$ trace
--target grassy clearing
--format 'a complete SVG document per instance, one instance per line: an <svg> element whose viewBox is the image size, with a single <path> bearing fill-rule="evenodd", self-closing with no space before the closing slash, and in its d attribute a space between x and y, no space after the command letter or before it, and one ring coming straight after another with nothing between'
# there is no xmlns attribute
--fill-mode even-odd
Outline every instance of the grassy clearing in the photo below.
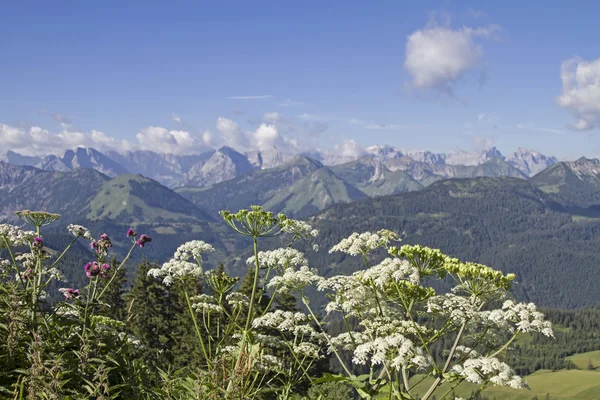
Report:
<svg viewBox="0 0 600 400"><path fill-rule="evenodd" d="M582 353L578 354L568 357L573 363L583 370L588 370L588 366L590 361L595 371L600 372L600 351L594 351L592 352ZM600 380L600 376L598 376L597 379Z"/></svg>
<svg viewBox="0 0 600 400"><path fill-rule="evenodd" d="M540 400L545 399L548 393L551 399L600 400L600 376L597 371L579 370L562 370L555 372L542 370L525 377L531 389L520 390L502 387L490 387L484 391L483 395L491 399L502 400L530 400L536 397ZM454 390L456 395L467 399L476 388L475 384L463 383ZM414 389L413 393L422 396L434 379L428 378ZM443 385L435 391L436 398L440 398L452 387L449 385ZM587 354L597 353L600 358L600 352L586 353ZM414 383L419 379L413 378Z"/></svg>

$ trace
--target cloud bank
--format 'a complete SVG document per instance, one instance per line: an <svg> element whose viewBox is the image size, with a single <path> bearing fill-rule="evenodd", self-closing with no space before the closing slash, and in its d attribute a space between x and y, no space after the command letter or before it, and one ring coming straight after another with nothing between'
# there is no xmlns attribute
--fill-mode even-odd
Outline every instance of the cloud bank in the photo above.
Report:
<svg viewBox="0 0 600 400"><path fill-rule="evenodd" d="M562 93L557 99L558 105L563 108L569 110L576 120L570 126L575 129L580 130L588 130L600 125L600 58L589 62L579 58L575 58L564 61L561 66Z"/></svg>

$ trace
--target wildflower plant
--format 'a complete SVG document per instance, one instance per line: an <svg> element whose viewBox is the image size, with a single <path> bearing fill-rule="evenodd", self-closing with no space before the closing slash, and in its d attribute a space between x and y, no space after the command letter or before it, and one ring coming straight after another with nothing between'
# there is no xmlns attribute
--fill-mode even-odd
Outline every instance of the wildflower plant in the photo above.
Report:
<svg viewBox="0 0 600 400"><path fill-rule="evenodd" d="M60 215L46 212L25 210L14 213L24 222L33 226L33 232L7 224L0 225L0 247L9 258L0 262L0 295L3 314L0 323L0 333L6 333L8 341L0 345L0 354L10 356L5 360L0 356L4 376L21 376L10 386L5 386L6 378L0 378L0 393L7 391L23 398L62 398L68 395L86 396L91 393L114 395L118 391L111 373L119 369L115 356L130 346L123 336L123 323L97 314L104 294L114 280L117 271L123 268L136 245L136 238L132 237L132 246L126 257L114 267L109 259L112 243L108 235L102 234L98 240L94 240L89 230L80 225L68 225L67 230L72 236L72 240L61 253L48 248L41 229L60 219ZM62 279L63 260L77 240L89 240L95 258L81 267L80 273L88 277L90 283L83 288L59 288L65 301L53 303L48 302L48 289ZM116 386L99 392L102 385Z"/></svg>

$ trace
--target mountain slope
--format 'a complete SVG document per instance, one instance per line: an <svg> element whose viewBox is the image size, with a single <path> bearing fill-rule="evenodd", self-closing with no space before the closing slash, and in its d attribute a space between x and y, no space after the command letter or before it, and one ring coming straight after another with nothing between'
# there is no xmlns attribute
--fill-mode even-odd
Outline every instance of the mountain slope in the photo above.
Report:
<svg viewBox="0 0 600 400"><path fill-rule="evenodd" d="M584 157L572 162L560 162L549 167L536 175L529 179L531 183L550 195L558 201L568 206L588 207L596 205L600 205L600 160L596 159L588 159Z"/></svg>
<svg viewBox="0 0 600 400"><path fill-rule="evenodd" d="M264 208L276 212L282 212L291 216L300 217L307 216L324 209L334 204L350 202L367 197L367 195L338 177L327 166L317 170L295 183L295 184L284 189L272 197L264 204Z"/></svg>
<svg viewBox="0 0 600 400"><path fill-rule="evenodd" d="M387 168L385 164L378 160L369 157L365 157L360 159L347 163L329 167L336 175L348 183L359 189L369 196L377 196L393 194L409 191L420 190L423 186L407 173L400 170L392 171Z"/></svg>
<svg viewBox="0 0 600 400"><path fill-rule="evenodd" d="M84 148L80 147L75 150L67 150L61 160L66 165L71 169L82 168L91 168L111 177L128 173L127 169L102 153L92 148Z"/></svg>
<svg viewBox="0 0 600 400"><path fill-rule="evenodd" d="M27 166L19 166L0 161L0 189L7 189L9 190L18 185L24 182L35 175L44 171L31 167Z"/></svg>
<svg viewBox="0 0 600 400"><path fill-rule="evenodd" d="M219 183L207 188L182 187L174 190L195 204L213 215L224 209L231 210L236 210L256 204L263 204L280 191L322 167L321 163L299 155L292 161L284 165L274 168L262 170L256 170L249 173L227 181Z"/></svg>
<svg viewBox="0 0 600 400"><path fill-rule="evenodd" d="M521 179L509 178L448 179L434 184L424 190L336 205L311 218L310 222L320 229L321 247L326 250L353 232L371 231L386 228L402 234L405 242L434 247L461 259L481 262L503 270L517 273L519 283L513 288L519 298L533 301L547 307L578 307L598 303L596 283L600 278L600 254L596 251L600 244L600 221L596 219L580 219L577 215L567 212L548 195ZM336 271L350 272L361 267L360 260L339 254L329 255L325 252L310 256L314 266L337 266Z"/></svg>
<svg viewBox="0 0 600 400"><path fill-rule="evenodd" d="M51 172L43 171L36 174L11 190L5 189L0 190L0 220L15 221L12 214L16 211L24 209L41 210L57 213L73 218L79 218L83 213L88 201L95 195L97 191L109 178L99 172L92 169L78 169L73 171L61 172Z"/></svg>
<svg viewBox="0 0 600 400"><path fill-rule="evenodd" d="M104 219L117 220L121 223L135 222L142 223L188 222L192 219L207 221L214 220L209 215L176 193L155 181L138 175L121 175L106 182L98 189L97 193L89 202L86 207L86 218L90 220L100 220Z"/></svg>

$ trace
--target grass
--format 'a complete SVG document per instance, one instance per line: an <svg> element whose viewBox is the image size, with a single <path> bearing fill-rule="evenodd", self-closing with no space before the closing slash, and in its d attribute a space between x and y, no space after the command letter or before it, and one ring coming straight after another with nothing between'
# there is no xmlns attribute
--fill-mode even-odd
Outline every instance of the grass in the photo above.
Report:
<svg viewBox="0 0 600 400"><path fill-rule="evenodd" d="M590 362L591 362L593 367L595 371L600 372L600 351L591 351L593 352L581 353L566 358L571 361L576 365L583 370L587 370ZM600 374L596 379L600 380Z"/></svg>
<svg viewBox="0 0 600 400"><path fill-rule="evenodd" d="M492 386L483 391L483 396L498 400L530 400L536 397L540 400L545 399L548 393L551 399L600 400L600 375L597 371L579 370L562 370L554 372L546 370L541 370L524 378L529 382L530 389L519 390L511 388ZM477 386L469 383L463 383L455 389L456 396L467 398L476 390ZM428 378L410 393L422 396L433 381L432 377ZM439 387L434 394L439 400L450 388L449 383ZM582 356L594 353L600 358L600 352L593 352L577 355ZM413 382L418 381L414 377ZM587 367L587 357L585 362Z"/></svg>

